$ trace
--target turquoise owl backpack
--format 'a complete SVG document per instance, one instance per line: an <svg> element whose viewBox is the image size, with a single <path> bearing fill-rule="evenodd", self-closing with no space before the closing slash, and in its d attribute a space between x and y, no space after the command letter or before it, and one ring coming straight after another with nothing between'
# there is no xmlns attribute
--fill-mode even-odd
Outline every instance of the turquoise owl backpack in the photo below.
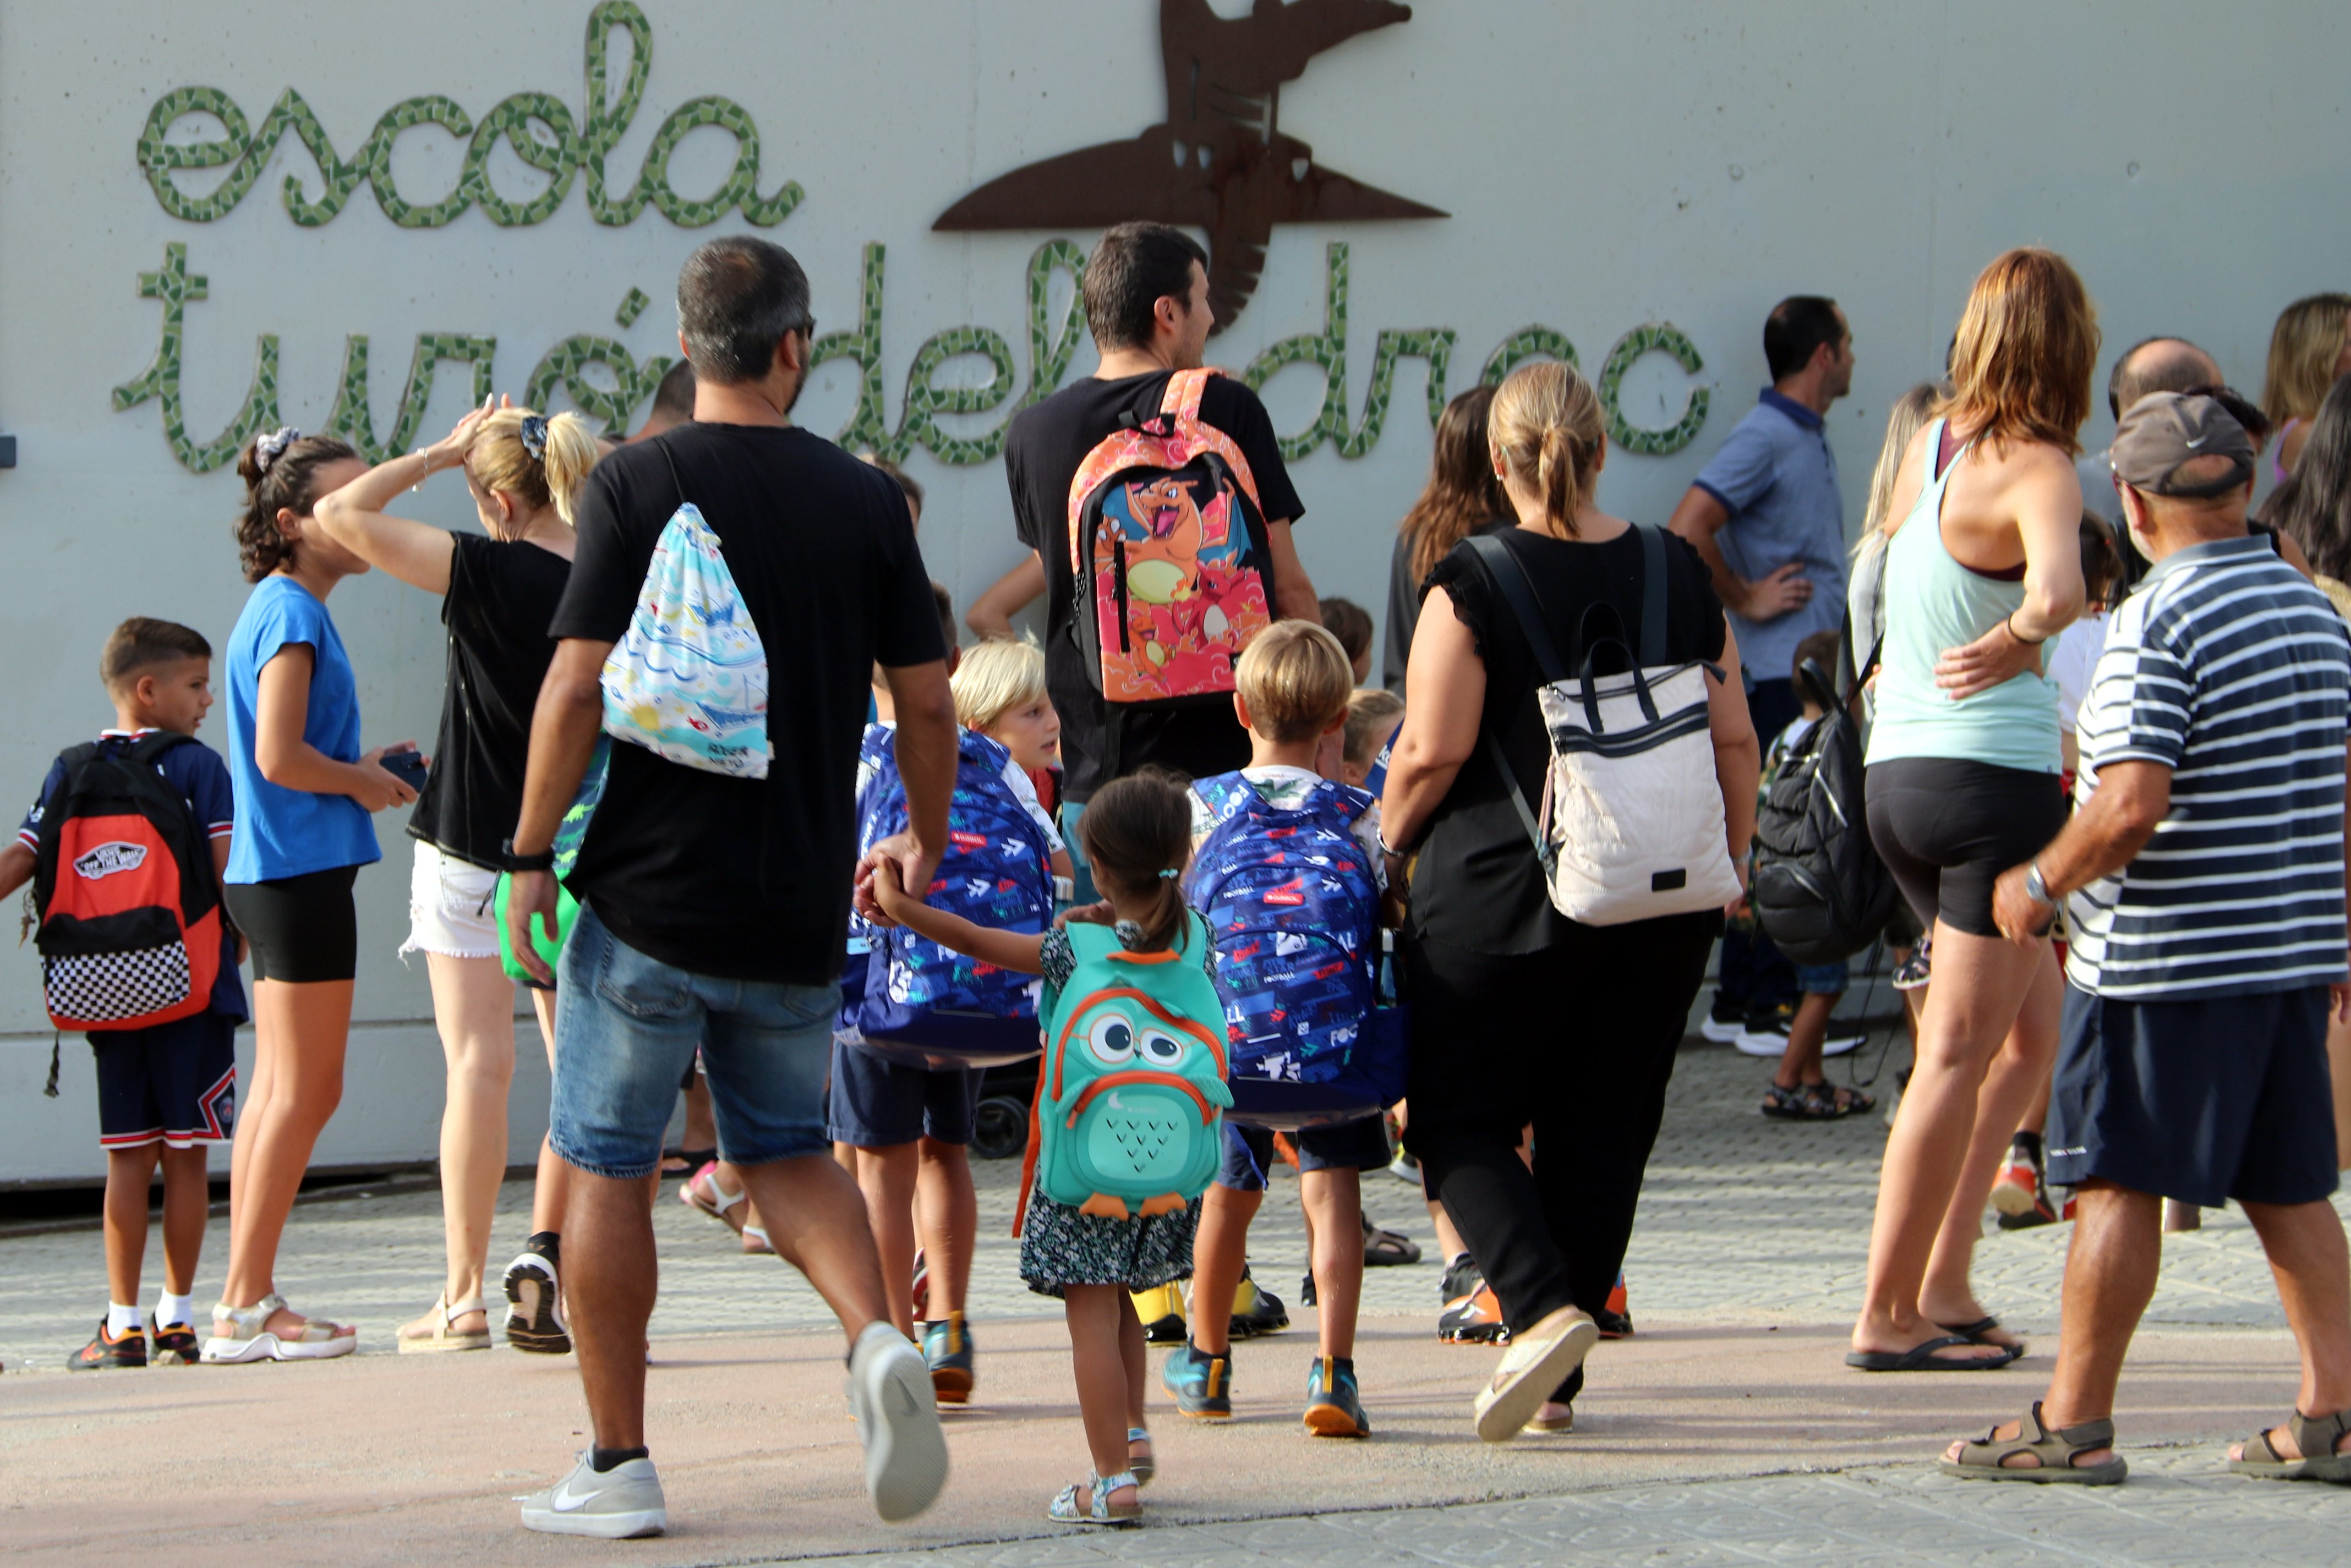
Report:
<svg viewBox="0 0 2351 1568"><path fill-rule="evenodd" d="M1185 951L1127 952L1109 927L1073 921L1065 928L1078 963L1069 983L1056 993L1047 1020L1029 1154L1039 1191L1084 1213L1115 1219L1177 1211L1206 1190L1220 1162L1223 1110L1230 1106L1220 1002L1203 964L1212 940L1197 915L1187 912Z"/></svg>

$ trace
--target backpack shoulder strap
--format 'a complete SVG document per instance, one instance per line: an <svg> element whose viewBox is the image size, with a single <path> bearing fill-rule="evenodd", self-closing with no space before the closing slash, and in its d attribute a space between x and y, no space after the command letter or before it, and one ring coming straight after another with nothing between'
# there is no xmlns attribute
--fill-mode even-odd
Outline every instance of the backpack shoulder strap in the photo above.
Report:
<svg viewBox="0 0 2351 1568"><path fill-rule="evenodd" d="M1653 669L1665 665L1667 625L1667 561L1663 531L1652 525L1635 524L1642 544L1644 576L1638 663L1645 669Z"/></svg>
<svg viewBox="0 0 2351 1568"><path fill-rule="evenodd" d="M687 504L687 498L665 433L653 438L649 443L659 451L667 468L678 494L678 505Z"/></svg>
<svg viewBox="0 0 2351 1568"><path fill-rule="evenodd" d="M1171 377L1163 397L1161 412L1187 420L1196 420L1208 379L1223 373L1215 368L1200 367L1175 372Z"/></svg>
<svg viewBox="0 0 2351 1568"><path fill-rule="evenodd" d="M1532 587L1518 561L1500 538L1490 535L1472 535L1466 542L1480 561L1508 605L1533 652L1540 675L1546 685L1567 678Z"/></svg>

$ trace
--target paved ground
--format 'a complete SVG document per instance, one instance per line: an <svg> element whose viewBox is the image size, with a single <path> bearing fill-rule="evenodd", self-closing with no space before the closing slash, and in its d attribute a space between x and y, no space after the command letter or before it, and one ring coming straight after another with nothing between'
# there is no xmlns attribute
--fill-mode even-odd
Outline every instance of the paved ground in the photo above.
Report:
<svg viewBox="0 0 2351 1568"><path fill-rule="evenodd" d="M1464 1403L1491 1353L1434 1344L1437 1262L1371 1273L1363 1365L1380 1438L1368 1446L1307 1444L1293 1427L1313 1321L1238 1354L1242 1420L1217 1431L1161 1418L1164 1477L1152 1493L1155 1529L1114 1536L1058 1535L1036 1515L1079 1451L1064 1340L1011 1272L1009 1165L982 1166L984 1241L973 1303L984 1355L982 1407L956 1419L950 1501L910 1530L883 1532L862 1509L831 1334L821 1304L789 1268L740 1255L719 1228L665 1199L663 1303L655 1319L654 1424L679 1528L668 1541L625 1549L632 1563L735 1563L888 1548L968 1564L1053 1565L1106 1559L1224 1563L1977 1563L2335 1562L2351 1522L2351 1492L2228 1479L2217 1448L2291 1397L2293 1357L2257 1247L2236 1214L2212 1214L2200 1234L2168 1239L2165 1280L2126 1386L2125 1439L2139 1480L2116 1491L1955 1485L1926 1465L1937 1438L2021 1407L2046 1375L2044 1355L2003 1377L1862 1378L1836 1365L1862 1266L1882 1127L1874 1117L1819 1127L1765 1122L1752 1111L1766 1069L1718 1048L1685 1053L1629 1264L1639 1336L1602 1352L1574 1438L1492 1451L1467 1438ZM582 1550L515 1538L505 1496L559 1469L581 1423L569 1366L499 1353L425 1361L388 1355L390 1329L429 1302L439 1282L437 1199L408 1193L304 1207L291 1229L280 1282L291 1298L360 1323L365 1351L338 1366L74 1376L49 1370L90 1332L102 1277L95 1230L1 1238L0 1536L20 1561L438 1561L490 1551L517 1563L581 1561ZM2064 1231L1990 1237L1978 1271L1987 1305L2050 1345ZM119 1503L94 1527L89 1499L115 1494L123 1441L144 1447L181 1438L214 1476L201 1503ZM1292 1296L1304 1249L1288 1186L1269 1204L1252 1249L1260 1277ZM1415 1190L1378 1177L1366 1195L1374 1218L1428 1241ZM527 1193L509 1187L502 1247L520 1241ZM215 1222L202 1289L216 1289L225 1227ZM324 1397L288 1399L298 1379Z"/></svg>

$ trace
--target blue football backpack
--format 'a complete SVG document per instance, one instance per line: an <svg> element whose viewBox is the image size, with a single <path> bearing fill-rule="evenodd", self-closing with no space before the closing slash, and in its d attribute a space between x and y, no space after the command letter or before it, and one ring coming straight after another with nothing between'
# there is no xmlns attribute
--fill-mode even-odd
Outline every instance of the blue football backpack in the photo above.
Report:
<svg viewBox="0 0 2351 1568"><path fill-rule="evenodd" d="M1402 1012L1378 1005L1379 903L1375 871L1353 829L1374 801L1368 792L1326 779L1294 810L1273 807L1245 775L1237 772L1199 781L1193 786L1217 820L1196 851L1185 890L1210 929L1217 951L1215 976L1225 1011L1237 1121L1298 1126L1381 1110L1404 1094L1405 1035ZM1269 1083L1322 1086L1321 1096L1277 1096L1255 1089ZM1320 1115L1283 1116L1273 1107L1292 1101L1325 1107Z"/></svg>
<svg viewBox="0 0 2351 1568"><path fill-rule="evenodd" d="M904 929L873 927L852 916L839 1035L844 1042L911 1064L936 1067L983 1066L1035 1055L1040 1048L1038 1010L1041 981L952 951ZM961 730L946 855L926 896L931 905L982 926L1020 932L1043 932L1054 918L1050 848L1043 830L1006 781L1007 749L977 731ZM907 827L908 815L890 730L869 725L860 758L860 852ZM859 942L866 946L862 976L855 975Z"/></svg>

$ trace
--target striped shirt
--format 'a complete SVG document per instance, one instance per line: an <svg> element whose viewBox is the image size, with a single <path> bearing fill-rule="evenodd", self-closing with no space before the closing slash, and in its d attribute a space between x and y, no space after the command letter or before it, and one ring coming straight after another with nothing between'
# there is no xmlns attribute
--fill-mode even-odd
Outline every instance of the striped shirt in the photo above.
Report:
<svg viewBox="0 0 2351 1568"><path fill-rule="evenodd" d="M2344 830L2346 729L2351 729L2351 634L2323 596L2275 555L2266 540L2256 537L2199 544L2166 557L2115 614L2080 719L2077 805L2089 801L2099 768L2143 760L2172 770L2168 814L2129 865L2074 893L2069 901L2071 984L2106 998L2156 1000L2289 991L2346 980Z"/></svg>

